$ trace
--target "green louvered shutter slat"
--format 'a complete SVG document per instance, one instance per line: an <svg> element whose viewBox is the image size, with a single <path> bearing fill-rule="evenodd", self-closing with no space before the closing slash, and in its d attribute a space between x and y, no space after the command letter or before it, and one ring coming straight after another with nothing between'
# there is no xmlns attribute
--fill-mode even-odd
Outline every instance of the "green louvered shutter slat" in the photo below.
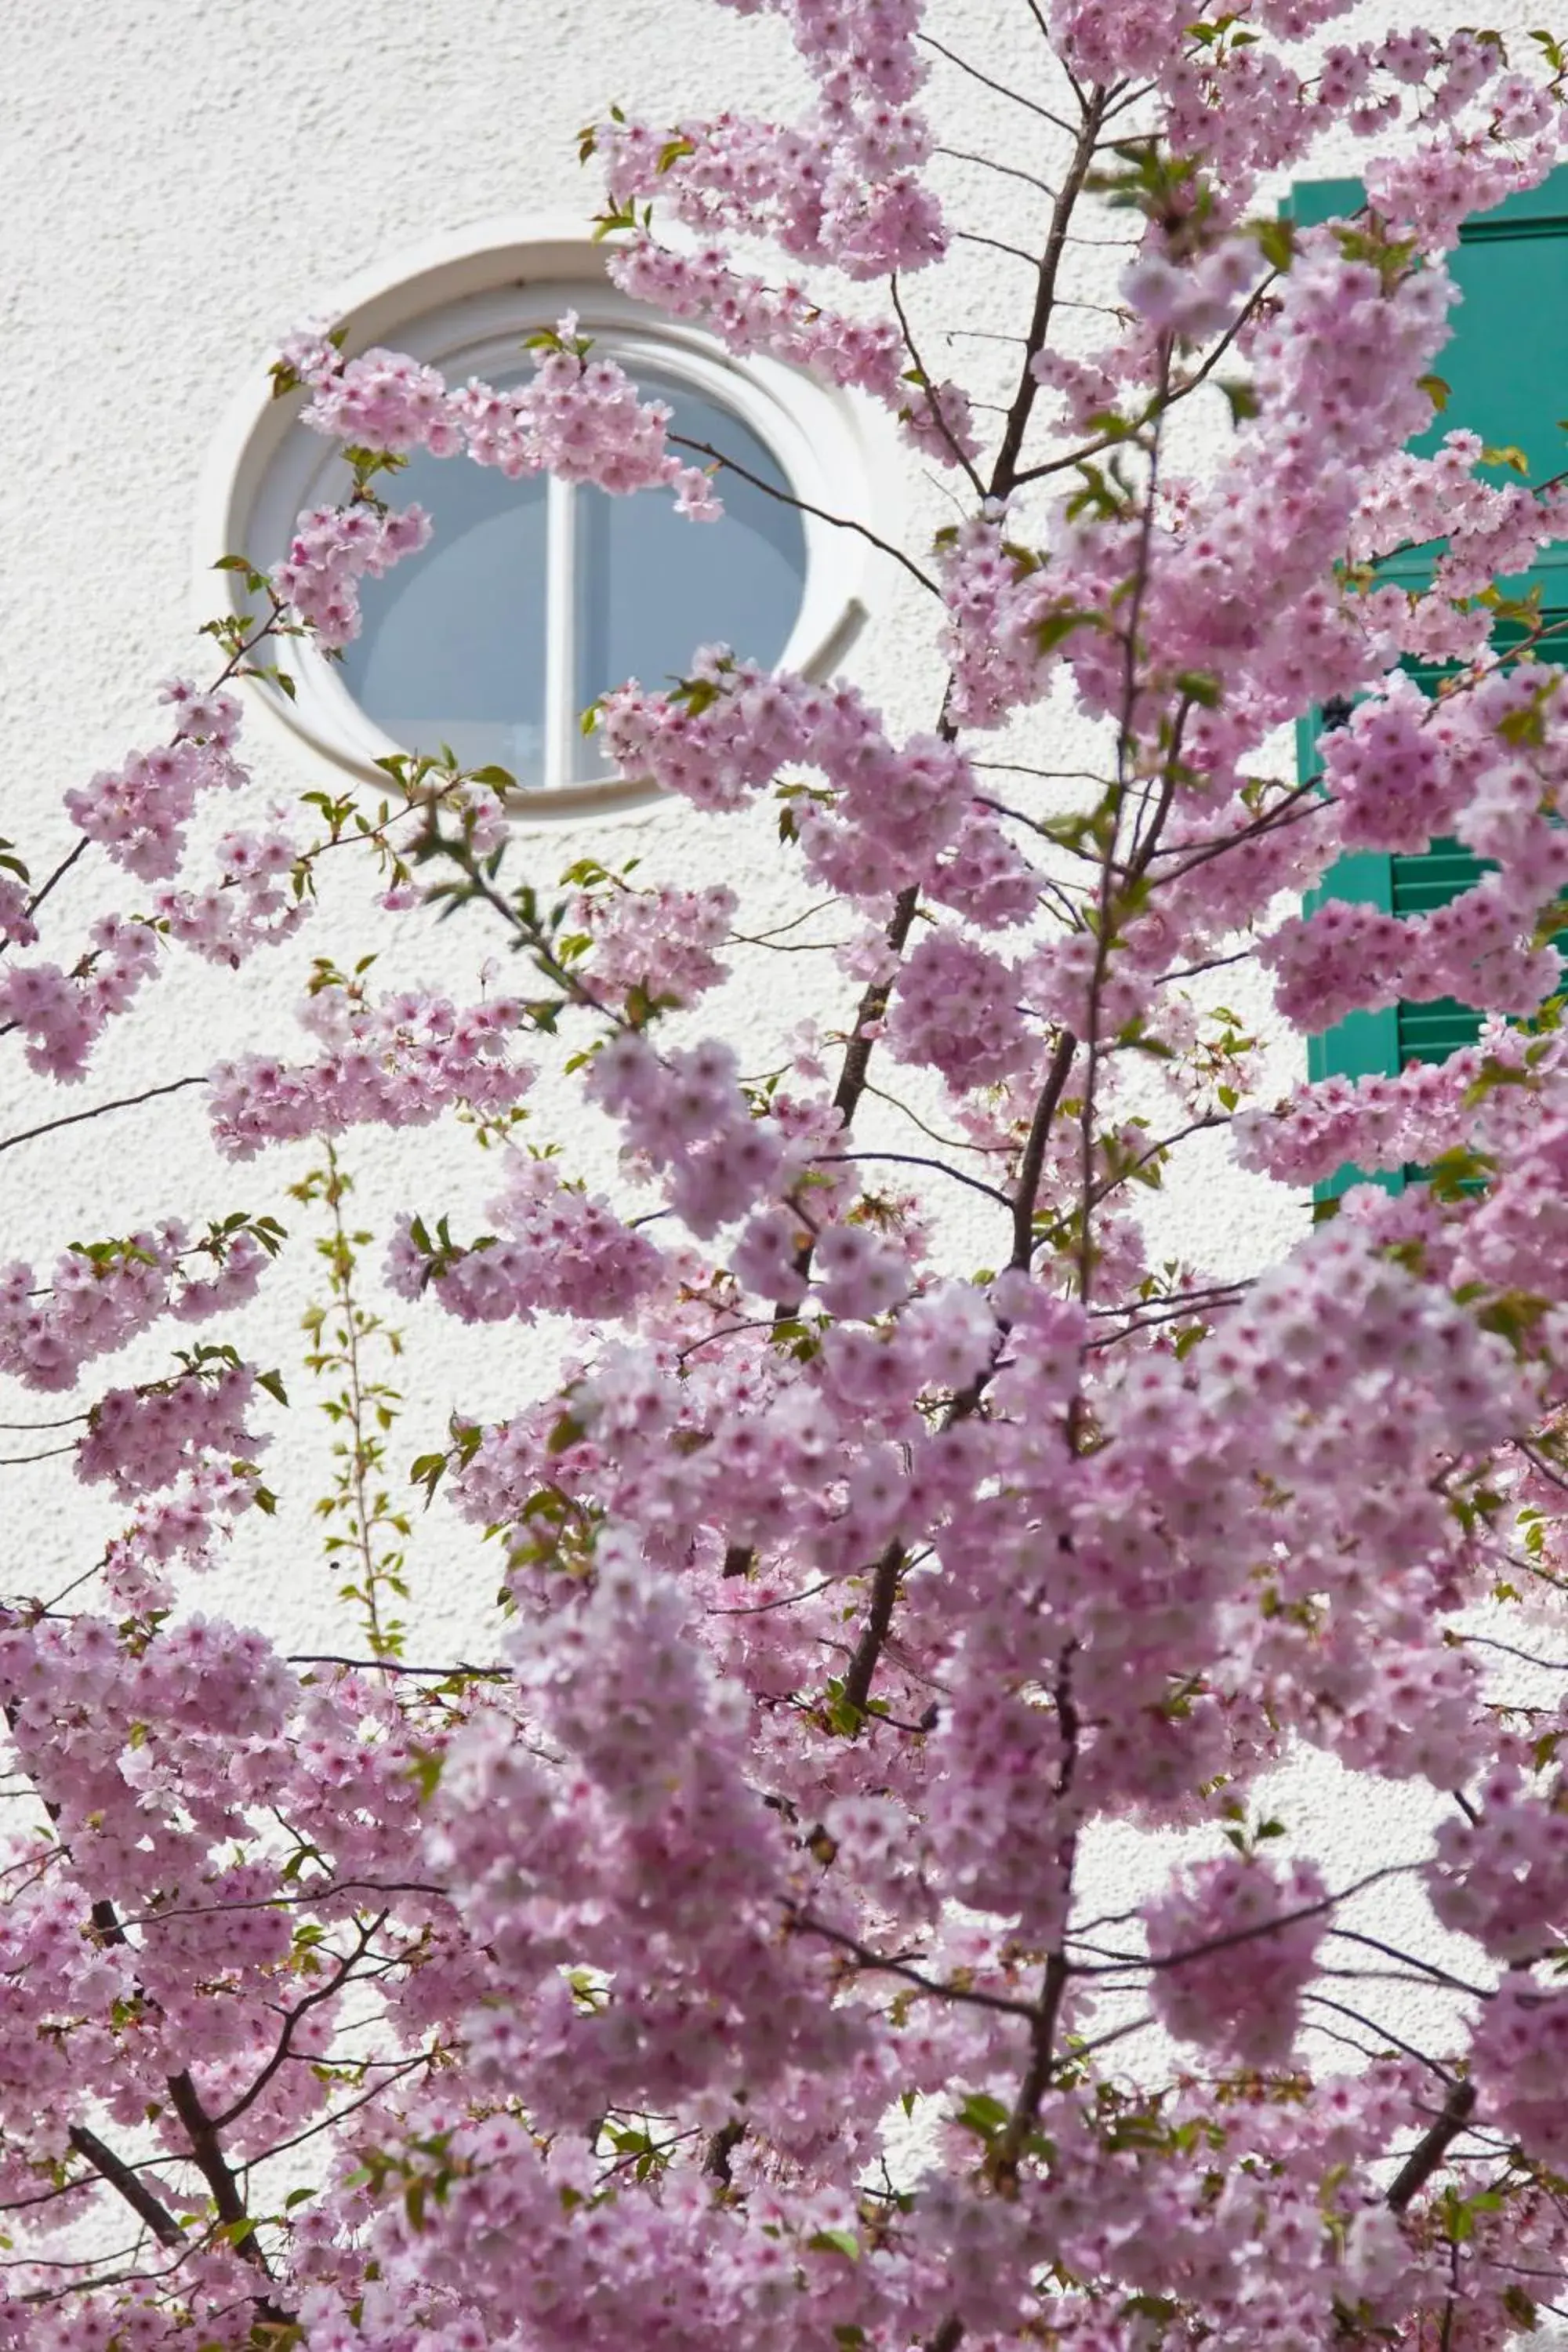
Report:
<svg viewBox="0 0 1568 2352"><path fill-rule="evenodd" d="M1435 841L1426 852L1416 855L1395 855L1392 859L1392 910L1397 915L1425 914L1447 903L1475 885L1489 867L1461 845L1452 840Z"/></svg>
<svg viewBox="0 0 1568 2352"><path fill-rule="evenodd" d="M1390 859L1392 909L1397 915L1427 914L1472 887L1485 869L1481 861L1458 843L1440 840L1425 855L1396 856ZM1414 1061L1442 1062L1452 1053L1476 1042L1482 1018L1481 1013L1451 998L1426 1003L1401 1003L1396 1009L1398 1067Z"/></svg>
<svg viewBox="0 0 1568 2352"><path fill-rule="evenodd" d="M1467 223L1448 266L1463 299L1453 313L1454 334L1435 363L1450 388L1447 406L1410 446L1429 455L1450 429L1473 429L1489 447L1521 449L1537 482L1558 469L1563 460L1561 419L1568 415L1568 166L1542 184ZM1437 1062L1476 1039L1481 1013L1449 1000L1436 1004L1402 1004L1381 1015L1357 1014L1308 1045L1310 1076L1391 1074L1413 1061ZM1439 842L1426 855L1379 858L1366 853L1341 861L1306 904L1309 910L1330 896L1368 900L1399 914L1428 912L1472 885L1484 868L1456 842ZM1359 182L1342 180L1310 184L1294 191L1288 210L1303 226L1353 213L1363 200ZM1568 544L1544 550L1529 574L1501 583L1514 596L1536 588L1552 618L1568 610ZM1390 582L1417 589L1429 580L1438 544L1403 552L1380 568ZM1298 728L1300 773L1310 774L1319 722L1314 713ZM1349 1166L1317 1189L1319 1197L1333 1196L1362 1176ZM1434 690L1442 673L1426 666L1409 665L1424 690ZM1414 1170L1372 1180L1396 1192ZM1500 647L1521 632L1506 623L1496 634Z"/></svg>

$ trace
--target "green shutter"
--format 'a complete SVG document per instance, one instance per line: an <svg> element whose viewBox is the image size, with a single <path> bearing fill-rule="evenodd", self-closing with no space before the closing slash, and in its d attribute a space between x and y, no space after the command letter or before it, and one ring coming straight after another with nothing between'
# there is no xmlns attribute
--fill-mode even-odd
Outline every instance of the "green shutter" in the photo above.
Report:
<svg viewBox="0 0 1568 2352"><path fill-rule="evenodd" d="M1458 843L1446 840L1435 842L1426 855L1398 855L1390 858L1392 912L1401 915L1430 912L1472 887L1485 870L1481 861ZM1478 1038L1483 1014L1477 1010L1446 999L1426 1003L1401 1003L1394 1011L1397 1029L1397 1068L1413 1061L1440 1062Z"/></svg>
<svg viewBox="0 0 1568 2352"><path fill-rule="evenodd" d="M1454 334L1435 364L1450 389L1447 406L1410 446L1419 455L1431 454L1447 430L1473 429L1488 446L1522 450L1533 480L1544 479L1563 464L1563 418L1568 415L1568 166L1542 185L1466 224L1448 266L1463 298L1453 312ZM1309 1076L1393 1074L1412 1061L1441 1061L1478 1035L1480 1013L1450 1000L1355 1015L1308 1045ZM1421 856L1359 855L1342 860L1307 903L1309 911L1329 896L1367 901L1396 913L1426 912L1469 887L1483 868L1459 844L1444 840ZM1289 211L1305 226L1356 211L1363 198L1359 182L1341 180L1307 184L1294 191ZM1502 584L1515 595L1539 586L1548 611L1568 609L1568 543L1545 550L1530 573ZM1436 547L1405 552L1383 567L1389 579L1415 588L1429 578ZM1320 720L1314 712L1298 727L1299 773L1311 773ZM1336 1195L1361 1174L1348 1165L1318 1189L1320 1197ZM1373 1179L1390 1192L1400 1191L1411 1170ZM1411 666L1424 687L1436 676Z"/></svg>

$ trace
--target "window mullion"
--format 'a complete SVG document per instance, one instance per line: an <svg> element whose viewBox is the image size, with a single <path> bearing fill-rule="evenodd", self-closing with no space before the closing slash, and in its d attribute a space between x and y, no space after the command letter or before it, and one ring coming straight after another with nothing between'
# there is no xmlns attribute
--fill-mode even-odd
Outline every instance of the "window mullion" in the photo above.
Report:
<svg viewBox="0 0 1568 2352"><path fill-rule="evenodd" d="M572 782L575 767L577 627L578 494L574 486L552 476L548 481L546 613L545 735L544 781L547 786L556 787Z"/></svg>

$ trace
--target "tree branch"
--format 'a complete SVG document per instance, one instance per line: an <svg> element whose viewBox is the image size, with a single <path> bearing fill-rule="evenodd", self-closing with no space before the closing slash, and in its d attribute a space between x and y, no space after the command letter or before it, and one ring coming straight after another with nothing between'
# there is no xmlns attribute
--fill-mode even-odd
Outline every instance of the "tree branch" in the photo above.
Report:
<svg viewBox="0 0 1568 2352"><path fill-rule="evenodd" d="M1039 261L1034 306L1026 338L1025 360L993 471L989 495L1005 499L1014 487L1017 466L1038 386L1033 372L1033 360L1045 346L1056 298L1057 286L1071 217L1089 170L1102 122L1106 93L1097 90L1089 98L1068 170L1052 209L1045 247Z"/></svg>
<svg viewBox="0 0 1568 2352"><path fill-rule="evenodd" d="M205 1074L188 1076L181 1079L148 1088L140 1093L98 1105L91 1108L67 1115L0 1139L0 1153L28 1140L93 1119L122 1108L133 1107L196 1085L206 1085Z"/></svg>
<svg viewBox="0 0 1568 2352"><path fill-rule="evenodd" d="M1014 1237L1010 1266L1026 1272L1031 1265L1034 1244L1033 1222L1050 1129L1070 1068L1079 1040L1066 1030L1060 1035L1034 1116L1023 1155L1013 1204Z"/></svg>
<svg viewBox="0 0 1568 2352"><path fill-rule="evenodd" d="M670 446L705 456L768 496L835 528L853 532L903 566L922 586L940 600L942 592L935 582L902 550L854 518L832 513L799 498L795 492L779 488L710 444L676 434L666 436Z"/></svg>
<svg viewBox="0 0 1568 2352"><path fill-rule="evenodd" d="M1477 2104L1476 2085L1467 2080L1456 2083L1440 2112L1400 2169L1384 2200L1389 2210L1401 2215L1438 2168L1453 2140L1459 2136L1470 2119Z"/></svg>
<svg viewBox="0 0 1568 2352"><path fill-rule="evenodd" d="M888 1635L905 1563L903 1547L896 1541L890 1544L878 1561L873 1577L870 1609L845 1676L843 1696L858 1712L864 1713L882 1649Z"/></svg>
<svg viewBox="0 0 1568 2352"><path fill-rule="evenodd" d="M188 2243L188 2232L129 2165L88 2127L72 2124L67 2134L71 2146L132 2208L163 2246L172 2248Z"/></svg>

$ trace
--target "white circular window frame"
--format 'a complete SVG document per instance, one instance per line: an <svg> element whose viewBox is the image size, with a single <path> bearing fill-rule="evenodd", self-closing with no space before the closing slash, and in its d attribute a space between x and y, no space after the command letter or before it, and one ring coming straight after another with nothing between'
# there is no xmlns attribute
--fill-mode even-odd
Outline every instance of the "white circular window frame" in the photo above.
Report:
<svg viewBox="0 0 1568 2352"><path fill-rule="evenodd" d="M802 505L851 520L886 539L892 486L889 462L862 396L838 392L765 356L734 360L711 334L622 295L606 278L606 249L584 236L580 224L534 218L473 226L349 287L333 311L350 357L379 345L404 352L458 383L518 367L524 336L574 310L581 330L634 372L639 362L736 415L769 449ZM212 569L222 555L241 554L261 571L283 559L298 513L330 496L338 446L299 423L305 394L275 400L265 379L238 398L211 455L199 498L196 552L201 617L212 616L215 586L235 613L249 610L239 574ZM775 667L825 678L839 666L868 616L883 558L862 534L803 511L806 567L801 609ZM279 658L296 679L295 698L257 680L252 687L277 719L318 753L365 781L385 783L378 761L413 749L385 734L354 701L339 669L303 638L283 640ZM515 796L519 817L542 821L647 805L664 797L649 781L612 779L551 782ZM566 747L557 740L549 751L557 772Z"/></svg>

